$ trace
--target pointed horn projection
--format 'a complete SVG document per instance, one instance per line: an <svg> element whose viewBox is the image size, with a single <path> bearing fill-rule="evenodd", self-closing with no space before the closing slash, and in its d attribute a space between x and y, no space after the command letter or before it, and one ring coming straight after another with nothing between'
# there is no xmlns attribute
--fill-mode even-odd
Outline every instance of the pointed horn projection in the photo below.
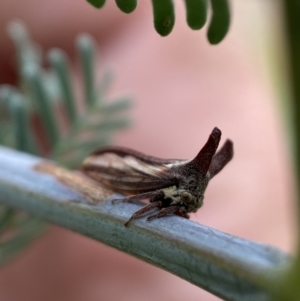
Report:
<svg viewBox="0 0 300 301"><path fill-rule="evenodd" d="M222 147L213 158L210 166L209 169L210 178L212 178L222 170L225 166L233 157L234 152L233 147L233 142L230 140L226 140L223 146Z"/></svg>
<svg viewBox="0 0 300 301"><path fill-rule="evenodd" d="M208 171L219 144L219 142L221 138L221 131L216 127L215 127L209 137L207 142L206 143L195 158L190 162L194 166L196 166L199 171L201 175L205 176Z"/></svg>

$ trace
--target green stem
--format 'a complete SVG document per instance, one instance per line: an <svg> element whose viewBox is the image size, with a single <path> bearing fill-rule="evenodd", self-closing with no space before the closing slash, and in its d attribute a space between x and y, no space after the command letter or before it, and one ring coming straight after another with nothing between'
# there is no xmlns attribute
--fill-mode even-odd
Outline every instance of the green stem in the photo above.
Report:
<svg viewBox="0 0 300 301"><path fill-rule="evenodd" d="M292 127L294 130L293 137L294 135L294 154L296 178L297 200L297 208L298 228L299 230L300 209L300 0L283 0L282 3L285 11L285 15L287 43L289 52L289 62L291 75L291 83L292 97L291 101L292 109ZM299 231L298 232L298 258L300 262L300 242Z"/></svg>

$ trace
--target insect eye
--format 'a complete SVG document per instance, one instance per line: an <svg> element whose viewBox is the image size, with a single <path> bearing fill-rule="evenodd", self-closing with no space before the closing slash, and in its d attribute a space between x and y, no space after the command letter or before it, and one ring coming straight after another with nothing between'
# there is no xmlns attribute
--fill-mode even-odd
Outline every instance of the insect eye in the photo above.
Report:
<svg viewBox="0 0 300 301"><path fill-rule="evenodd" d="M189 189L193 190L197 189L197 183L194 179L190 179L192 180L189 180L188 185Z"/></svg>
<svg viewBox="0 0 300 301"><path fill-rule="evenodd" d="M181 200L185 203L191 203L193 201L193 197L192 194L189 193L185 191L181 193L180 196Z"/></svg>

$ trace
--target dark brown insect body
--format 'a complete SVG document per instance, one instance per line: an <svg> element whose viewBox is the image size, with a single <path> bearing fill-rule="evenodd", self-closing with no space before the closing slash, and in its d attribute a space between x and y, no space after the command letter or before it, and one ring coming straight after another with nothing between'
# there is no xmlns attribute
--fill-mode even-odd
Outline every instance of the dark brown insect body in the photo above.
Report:
<svg viewBox="0 0 300 301"><path fill-rule="evenodd" d="M157 213L149 217L148 220L165 216L170 214L174 214L188 218L188 213L195 212L203 205L204 193L210 179L220 172L223 168L233 157L233 143L227 139L222 148L216 153L221 136L221 132L218 128L214 128L208 140L204 146L193 160L162 159L151 157L129 149L118 147L110 147L97 150L94 152L83 162L82 169L85 174L107 186L113 190L130 195L121 201L132 201L136 200L149 199L150 203L134 213L130 219L125 223L126 227L130 221L155 208L160 209Z"/></svg>

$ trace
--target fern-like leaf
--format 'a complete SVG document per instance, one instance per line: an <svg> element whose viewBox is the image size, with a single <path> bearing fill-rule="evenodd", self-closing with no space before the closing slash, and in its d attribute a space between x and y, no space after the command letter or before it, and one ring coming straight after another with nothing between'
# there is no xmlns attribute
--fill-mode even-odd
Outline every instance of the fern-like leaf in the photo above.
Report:
<svg viewBox="0 0 300 301"><path fill-rule="evenodd" d="M130 107L130 98L119 98L114 101L107 101L107 92L112 80L112 74L110 70L105 71L99 85L96 88L95 71L95 43L89 35L82 35L77 42L83 82L84 100L84 110L80 111L77 106L77 102L73 88L69 61L66 54L58 49L51 50L48 57L51 65L50 71L42 67L43 56L39 46L32 41L24 25L20 22L13 22L8 26L8 31L15 45L17 56L19 76L19 86L0 85L0 143L7 146L23 151L53 158L65 166L76 167L94 148L106 145L110 143L115 132L128 126L129 122L127 112ZM23 219L19 219L20 212L0 206L0 244L1 248L0 257L0 263L22 248L40 232L41 223L27 216ZM14 234L7 240L3 240L7 231L13 230ZM66 118L58 118L59 114Z"/></svg>
<svg viewBox="0 0 300 301"><path fill-rule="evenodd" d="M229 0L211 0L212 16L207 34L208 40L211 44L218 44L223 40L229 30L230 22L230 9ZM154 19L154 26L157 32L162 36L167 36L172 31L175 21L174 5L173 0L152 0L153 13ZM189 27L194 30L199 30L204 26L207 20L208 8L208 0L185 0L186 14L186 19ZM130 13L134 11L137 5L137 0L116 0L116 3L120 10L126 13ZM105 0L86 0L95 7L100 8L105 4Z"/></svg>

